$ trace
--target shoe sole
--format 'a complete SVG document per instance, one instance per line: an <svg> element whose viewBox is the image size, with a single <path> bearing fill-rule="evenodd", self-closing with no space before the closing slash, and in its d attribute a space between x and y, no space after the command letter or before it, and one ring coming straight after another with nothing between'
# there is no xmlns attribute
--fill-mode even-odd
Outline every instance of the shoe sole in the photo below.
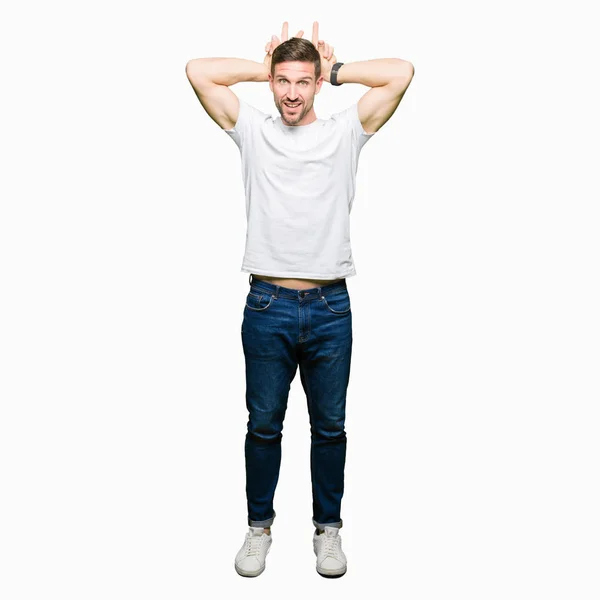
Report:
<svg viewBox="0 0 600 600"><path fill-rule="evenodd" d="M341 577L346 573L346 569L339 573L330 571L330 572L321 572L317 566L317 571L322 577L329 578L337 578Z"/></svg>
<svg viewBox="0 0 600 600"><path fill-rule="evenodd" d="M317 569L317 573L322 577L325 577L325 579L338 579L339 577L343 577L346 573L346 571L337 575L326 575Z"/></svg>
<svg viewBox="0 0 600 600"><path fill-rule="evenodd" d="M261 570L257 572L248 572L241 569L236 565L235 566L236 572L240 575L244 577L254 577L258 576L264 572L265 568L265 566L263 566Z"/></svg>
<svg viewBox="0 0 600 600"><path fill-rule="evenodd" d="M263 573L266 567L266 562L259 571L246 571L239 568L237 564L234 563L235 569L238 574L244 577L254 577L258 576ZM271 546L270 544L265 557L265 562L270 550Z"/></svg>

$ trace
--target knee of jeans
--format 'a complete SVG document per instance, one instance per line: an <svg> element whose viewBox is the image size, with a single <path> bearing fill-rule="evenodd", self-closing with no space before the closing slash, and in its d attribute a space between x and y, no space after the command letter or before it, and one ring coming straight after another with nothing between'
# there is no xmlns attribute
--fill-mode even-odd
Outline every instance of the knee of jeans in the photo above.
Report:
<svg viewBox="0 0 600 600"><path fill-rule="evenodd" d="M325 421L317 423L311 427L311 432L312 434L324 439L335 440L346 439L346 434L344 426L344 419L332 421Z"/></svg>
<svg viewBox="0 0 600 600"><path fill-rule="evenodd" d="M270 419L268 414L264 414L261 419L253 418L248 421L248 431L249 435L257 440L267 442L275 442L281 440L282 436L283 422L275 415L271 415Z"/></svg>

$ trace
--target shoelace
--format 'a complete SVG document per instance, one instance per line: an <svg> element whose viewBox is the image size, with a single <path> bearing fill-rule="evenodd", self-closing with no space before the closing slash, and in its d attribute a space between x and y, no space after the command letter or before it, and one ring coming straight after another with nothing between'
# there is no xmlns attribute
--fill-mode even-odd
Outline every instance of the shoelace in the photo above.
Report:
<svg viewBox="0 0 600 600"><path fill-rule="evenodd" d="M246 548L245 555L248 556L258 555L261 549L263 540L263 536L255 536L248 533L246 540Z"/></svg>
<svg viewBox="0 0 600 600"><path fill-rule="evenodd" d="M339 556L340 538L336 536L326 536L326 534L322 534L324 537L322 553L323 551L323 557L330 556L336 558Z"/></svg>

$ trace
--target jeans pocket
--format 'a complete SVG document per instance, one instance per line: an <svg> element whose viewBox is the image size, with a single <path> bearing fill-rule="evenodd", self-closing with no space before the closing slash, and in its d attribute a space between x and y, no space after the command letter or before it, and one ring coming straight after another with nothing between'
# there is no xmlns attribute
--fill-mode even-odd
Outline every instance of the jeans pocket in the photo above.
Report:
<svg viewBox="0 0 600 600"><path fill-rule="evenodd" d="M249 292L246 298L246 307L251 310L256 311L263 311L269 308L273 300L273 296L267 293L261 294L253 292Z"/></svg>
<svg viewBox="0 0 600 600"><path fill-rule="evenodd" d="M347 291L339 292L332 295L322 296L322 300L324 304L331 313L344 315L350 312L351 308L349 295Z"/></svg>

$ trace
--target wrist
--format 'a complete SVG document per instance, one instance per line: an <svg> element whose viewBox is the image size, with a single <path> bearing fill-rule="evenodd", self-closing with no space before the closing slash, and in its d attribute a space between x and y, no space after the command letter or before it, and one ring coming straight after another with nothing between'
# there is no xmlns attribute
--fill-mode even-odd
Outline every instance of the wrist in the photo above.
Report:
<svg viewBox="0 0 600 600"><path fill-rule="evenodd" d="M345 63L339 62L335 62L331 67L329 73L329 80L332 86L337 86L342 85L343 82L339 80L339 72Z"/></svg>
<svg viewBox="0 0 600 600"><path fill-rule="evenodd" d="M271 72L271 68L270 65L267 65L263 63L263 70L259 75L257 81L262 82L268 82L269 80L269 73Z"/></svg>

